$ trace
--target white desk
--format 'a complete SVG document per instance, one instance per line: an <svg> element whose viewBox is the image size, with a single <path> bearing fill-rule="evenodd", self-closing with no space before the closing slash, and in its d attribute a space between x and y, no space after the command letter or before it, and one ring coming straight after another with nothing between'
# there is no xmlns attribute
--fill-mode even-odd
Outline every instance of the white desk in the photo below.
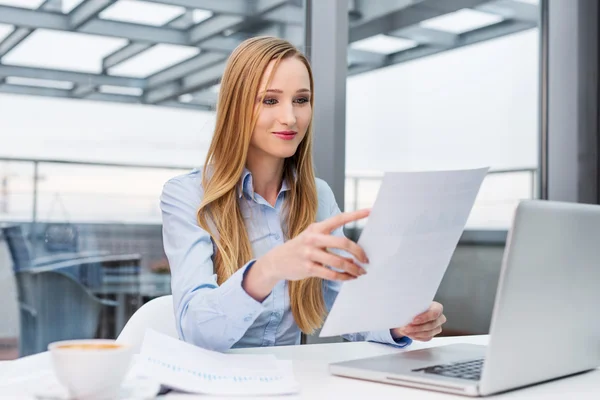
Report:
<svg viewBox="0 0 600 400"><path fill-rule="evenodd" d="M379 344L360 342L356 343L340 343L264 348L242 349L232 351L238 353L266 353L275 354L279 359L293 359L295 375L301 386L301 394L294 396L285 396L284 399L401 399L436 400L465 399L465 397L408 388L387 384L370 382L333 376L328 371L328 363L405 351ZM491 397L495 399L508 400L528 399L561 400L568 398L580 400L600 400L600 369L587 373ZM48 355L44 353L12 362L0 363L0 376L31 373L49 363ZM409 349L415 349L460 342L487 344L487 336L475 336L473 337L438 338L428 343L414 343ZM163 399L192 399L192 396L175 395L169 394ZM204 395L196 398L210 398ZM248 396L243 400L252 400Z"/></svg>

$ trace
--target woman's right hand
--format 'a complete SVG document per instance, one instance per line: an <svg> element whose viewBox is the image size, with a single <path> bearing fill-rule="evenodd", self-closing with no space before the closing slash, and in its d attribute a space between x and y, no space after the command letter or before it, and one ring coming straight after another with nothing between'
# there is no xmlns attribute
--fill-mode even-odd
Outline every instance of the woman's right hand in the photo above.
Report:
<svg viewBox="0 0 600 400"><path fill-rule="evenodd" d="M279 280L299 280L311 277L317 277L328 280L350 280L366 273L364 269L355 263L353 259L344 257L331 253L327 249L339 249L347 252L363 263L369 263L364 250L354 242L346 238L330 235L334 230L350 222L362 219L369 215L371 209L365 209L352 212L341 213L320 222L313 223L298 236L273 249L255 262L244 280L244 287L251 296L257 299L266 297ZM327 266L332 267L343 272L340 272L327 268Z"/></svg>

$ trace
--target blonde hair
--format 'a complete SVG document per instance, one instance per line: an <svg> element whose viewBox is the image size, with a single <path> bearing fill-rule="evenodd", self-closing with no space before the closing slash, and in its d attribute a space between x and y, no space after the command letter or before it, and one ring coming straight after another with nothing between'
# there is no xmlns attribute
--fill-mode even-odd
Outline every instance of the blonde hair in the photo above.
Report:
<svg viewBox="0 0 600 400"><path fill-rule="evenodd" d="M270 62L275 59L274 71L282 59L295 57L304 63L309 73L311 93L314 88L312 72L307 58L289 42L273 37L255 37L242 42L233 52L228 60L221 82L217 107L215 132L207 155L202 182L204 193L197 215L199 225L211 234L217 249L214 260L218 283L222 283L252 258L251 246L237 199L237 186L246 164L247 154L258 113L253 110L263 74ZM286 239L294 238L315 221L318 203L312 156L312 122L304 138L293 156L285 160L283 179L287 180L290 188L285 198ZM296 323L303 332L310 333L321 326L326 311L323 295L322 280L317 277L289 282L289 292L291 308ZM313 107L313 95L309 101Z"/></svg>

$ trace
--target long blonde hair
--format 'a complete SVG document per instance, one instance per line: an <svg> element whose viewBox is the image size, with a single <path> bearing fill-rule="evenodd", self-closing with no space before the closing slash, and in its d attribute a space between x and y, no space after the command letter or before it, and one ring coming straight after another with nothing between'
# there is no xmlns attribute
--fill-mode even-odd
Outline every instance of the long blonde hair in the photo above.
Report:
<svg viewBox="0 0 600 400"><path fill-rule="evenodd" d="M274 72L282 58L296 57L306 65L310 79L310 91L314 91L312 70L306 57L289 42L273 37L255 37L242 42L229 57L222 79L217 107L215 132L206 159L202 182L204 193L197 215L199 225L211 234L217 248L214 260L218 283L222 283L252 258L252 250L238 202L236 188L245 167L249 145L257 117L254 107L263 73L271 61L275 60ZM287 180L290 188L285 199L286 232L287 239L294 238L315 221L318 203L312 157L312 122L304 138L293 156L285 160L283 179ZM303 332L310 333L321 326L326 310L323 297L322 280L317 277L288 283L291 308L296 323ZM313 107L313 95L309 101Z"/></svg>

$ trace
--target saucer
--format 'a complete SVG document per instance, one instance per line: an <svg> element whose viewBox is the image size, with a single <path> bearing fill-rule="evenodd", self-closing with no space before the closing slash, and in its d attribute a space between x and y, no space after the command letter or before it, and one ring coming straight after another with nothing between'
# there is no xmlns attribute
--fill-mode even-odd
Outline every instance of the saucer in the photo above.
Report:
<svg viewBox="0 0 600 400"><path fill-rule="evenodd" d="M120 389L118 396L115 400L137 400L154 399L158 394L161 386L157 381L142 377L128 377L123 383ZM69 395L67 389L61 385L54 379L46 381L37 389L35 395L38 400L73 400Z"/></svg>

